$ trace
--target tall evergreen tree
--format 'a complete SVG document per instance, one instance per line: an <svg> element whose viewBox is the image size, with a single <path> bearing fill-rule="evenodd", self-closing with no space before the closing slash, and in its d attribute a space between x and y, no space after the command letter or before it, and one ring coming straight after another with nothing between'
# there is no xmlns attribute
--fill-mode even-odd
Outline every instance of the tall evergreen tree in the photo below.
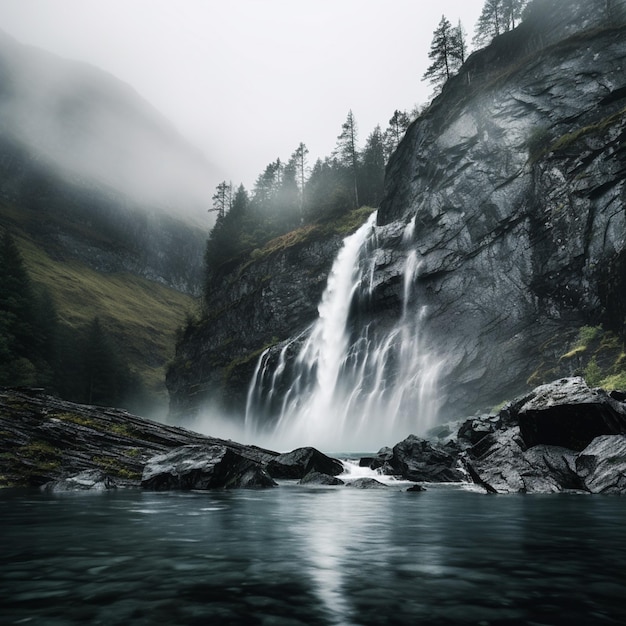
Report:
<svg viewBox="0 0 626 626"><path fill-rule="evenodd" d="M493 38L516 27L522 21L524 10L528 4L528 0L485 0L484 6L476 24L475 33L473 41L476 46L483 46L489 44Z"/></svg>
<svg viewBox="0 0 626 626"><path fill-rule="evenodd" d="M216 212L218 219L223 218L228 210L230 209L232 200L232 183L228 183L223 181L217 185L215 194L212 197L213 204L209 212Z"/></svg>
<svg viewBox="0 0 626 626"><path fill-rule="evenodd" d="M386 161L385 154L385 147L382 132L380 126L376 126L372 132L368 137L364 148L362 152L360 172L360 177L361 199L364 204L375 207L379 206L383 193L384 178Z"/></svg>
<svg viewBox="0 0 626 626"><path fill-rule="evenodd" d="M503 0L503 15L506 26L505 30L512 30L522 21L524 10L528 4L528 0Z"/></svg>
<svg viewBox="0 0 626 626"><path fill-rule="evenodd" d="M410 119L408 114L405 111L395 110L393 116L389 121L389 125L384 134L383 137L385 153L385 160L389 159L391 155L396 149L407 130L410 123Z"/></svg>
<svg viewBox="0 0 626 626"><path fill-rule="evenodd" d="M291 160L295 165L298 185L300 196L299 198L300 202L300 213L303 214L304 204L304 194L306 178L308 168L307 161L307 157L309 151L305 144L301 142L291 156Z"/></svg>
<svg viewBox="0 0 626 626"><path fill-rule="evenodd" d="M432 62L426 71L423 76L423 80L428 80L438 89L442 87L449 78L453 72L452 57L454 29L448 19L443 14L440 22L433 34L433 38L430 51L428 55Z"/></svg>
<svg viewBox="0 0 626 626"><path fill-rule="evenodd" d="M457 72L464 63L466 58L467 52L466 34L460 19L457 25L452 31L450 52L451 64L454 72Z"/></svg>
<svg viewBox="0 0 626 626"><path fill-rule="evenodd" d="M505 18L504 13L503 0L485 0L482 11L477 21L475 28L475 33L473 41L475 46L483 46L489 44L493 38L504 32L505 26Z"/></svg>
<svg viewBox="0 0 626 626"><path fill-rule="evenodd" d="M355 208L359 206L358 178L359 156L357 142L358 131L356 121L352 111L350 110L342 127L342 131L337 140L337 145L335 153L339 163L347 169L350 173L353 185L353 204Z"/></svg>

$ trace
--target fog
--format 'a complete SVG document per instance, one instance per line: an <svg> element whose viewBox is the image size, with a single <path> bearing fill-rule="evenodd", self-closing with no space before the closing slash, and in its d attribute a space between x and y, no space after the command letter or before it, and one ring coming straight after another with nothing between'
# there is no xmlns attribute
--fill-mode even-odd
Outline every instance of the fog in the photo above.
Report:
<svg viewBox="0 0 626 626"><path fill-rule="evenodd" d="M433 33L443 13L454 25L461 18L470 41L483 0L442 0L434 5L414 0L272 0L186 1L160 0L0 0L0 27L23 43L37 46L66 58L84 61L118 78L153 105L151 124L162 115L207 156L206 168L197 175L191 159L179 145L172 153L174 158L160 165L152 159L163 146L151 145L153 129L133 125L137 120L116 117L106 110L95 124L99 144L92 144L60 128L45 127L42 103L52 104L58 71L39 78L31 85L32 109L23 108L20 115L31 122L30 137L46 137L46 145L59 147L70 165L107 172L111 178L124 178L129 186L186 176L191 179L181 187L193 189L197 179L208 205L216 183L224 179L250 187L269 161L287 159L301 140L310 149L309 161L331 154L348 110L355 112L361 144L378 123L384 128L395 109L408 110L429 100L431 87L420 79L429 63L428 55ZM85 91L78 84L76 100L57 102L57 113L74 121L73 131L79 135L94 118L78 121L86 98L104 99L97 89ZM123 135L124 150L112 150ZM104 159L108 153L117 155L113 161Z"/></svg>
<svg viewBox="0 0 626 626"><path fill-rule="evenodd" d="M71 179L80 183L87 179L109 193L124 194L129 200L167 209L173 208L207 224L206 206L212 182L219 177L218 169L196 148L187 143L168 120L144 100L130 87L104 72L83 63L64 60L44 51L20 44L11 37L0 32L0 70L3 86L0 92L0 136L26 147L32 158L48 163Z"/></svg>

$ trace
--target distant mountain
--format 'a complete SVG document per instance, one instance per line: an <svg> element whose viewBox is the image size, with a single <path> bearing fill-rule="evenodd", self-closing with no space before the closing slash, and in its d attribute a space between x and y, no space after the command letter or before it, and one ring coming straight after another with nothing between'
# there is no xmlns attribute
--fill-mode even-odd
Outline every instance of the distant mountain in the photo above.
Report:
<svg viewBox="0 0 626 626"><path fill-rule="evenodd" d="M220 176L215 166L196 148L189 144L163 116L129 86L101 70L79 62L66 60L36 48L24 45L0 31L0 137L13 140L70 178L86 179L130 196L134 201L154 205L198 218L207 215L203 210Z"/></svg>
<svg viewBox="0 0 626 626"><path fill-rule="evenodd" d="M102 71L81 63L64 60L41 50L23 45L0 31L0 225L21 228L56 259L77 259L99 272L130 272L190 294L198 293L202 270L204 246L210 223L206 208L217 178L217 169L194 147L184 140L172 125L130 87Z"/></svg>

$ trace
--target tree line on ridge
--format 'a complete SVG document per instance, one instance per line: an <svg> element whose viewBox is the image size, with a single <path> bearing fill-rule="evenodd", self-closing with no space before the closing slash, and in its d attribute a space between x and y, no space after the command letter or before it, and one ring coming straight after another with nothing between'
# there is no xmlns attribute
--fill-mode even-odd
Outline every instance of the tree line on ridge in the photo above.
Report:
<svg viewBox="0 0 626 626"><path fill-rule="evenodd" d="M412 112L395 110L384 132L378 124L368 136L363 149L359 148L358 125L352 110L348 112L332 154L309 166L307 146L301 142L286 162L279 159L268 164L256 180L251 192L242 185L234 186L231 182L223 181L217 186L209 211L217 214L216 222L210 233L205 252L205 294L217 268L223 263L261 247L270 240L303 225L331 219L360 206L378 206L382 198L386 164L400 142L410 124L420 113L417 107ZM436 94L464 62L468 53L465 31L460 21L456 27L443 15L434 33L429 57L432 62L421 79L431 82ZM476 26L473 42L475 46L487 45L495 36L518 26L529 0L486 0Z"/></svg>

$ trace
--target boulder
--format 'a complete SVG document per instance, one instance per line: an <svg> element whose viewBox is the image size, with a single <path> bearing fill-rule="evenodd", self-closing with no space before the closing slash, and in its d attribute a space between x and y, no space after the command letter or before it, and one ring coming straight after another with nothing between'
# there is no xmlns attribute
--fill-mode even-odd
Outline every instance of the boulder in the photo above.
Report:
<svg viewBox="0 0 626 626"><path fill-rule="evenodd" d="M418 484L417 484L415 484L405 490L408 492L424 492L428 490L423 486Z"/></svg>
<svg viewBox="0 0 626 626"><path fill-rule="evenodd" d="M367 477L362 477L346 483L347 488L348 487L360 489L386 489L389 487L381 482L373 478Z"/></svg>
<svg viewBox="0 0 626 626"><path fill-rule="evenodd" d="M390 468L389 463L393 457L393 452L391 448L384 446L386 447L381 448L375 456L369 457L362 457L359 461L359 467L368 467L374 470L382 468L384 472L386 468ZM384 473L393 473L392 471Z"/></svg>
<svg viewBox="0 0 626 626"><path fill-rule="evenodd" d="M300 480L298 484L305 485L343 485L345 482L335 476L325 474L314 470L309 472Z"/></svg>
<svg viewBox="0 0 626 626"><path fill-rule="evenodd" d="M75 475L56 480L50 481L41 487L42 491L53 492L84 491L89 491L100 492L117 488L115 479L99 470L86 470Z"/></svg>
<svg viewBox="0 0 626 626"><path fill-rule="evenodd" d="M471 418L463 422L460 427L457 435L459 442L463 445L474 445L487 435L495 431L500 426L500 421L498 416L490 415L476 418Z"/></svg>
<svg viewBox="0 0 626 626"><path fill-rule="evenodd" d="M266 466L267 473L273 478L282 479L301 479L311 471L315 471L332 476L336 476L344 472L344 467L342 463L336 459L331 458L312 447L299 448L287 453L280 454L269 461Z"/></svg>
<svg viewBox="0 0 626 626"><path fill-rule="evenodd" d="M584 482L587 489L593 493L616 494L626 494L626 435L605 435L594 439L578 456L576 460L576 470Z"/></svg>
<svg viewBox="0 0 626 626"><path fill-rule="evenodd" d="M227 488L263 488L277 485L266 472L261 464L228 447L220 445L186 445L178 448L166 454L156 456L149 460L144 469L141 482L142 488L154 490L186 490L197 489L201 490Z"/></svg>
<svg viewBox="0 0 626 626"><path fill-rule="evenodd" d="M626 433L626 404L610 396L603 389L590 389L581 377L562 379L539 387L534 390L533 397L522 406L518 415L520 432L525 444L528 448L541 444L553 445L581 451L599 436Z"/></svg>
<svg viewBox="0 0 626 626"><path fill-rule="evenodd" d="M409 437L395 445L392 450L392 457L387 463L393 471L384 473L391 473L399 475L408 480L419 482L457 482L465 480L465 476L457 465L458 455L458 449L453 445L442 446L419 438L411 434Z"/></svg>
<svg viewBox="0 0 626 626"><path fill-rule="evenodd" d="M555 493L567 490L585 490L585 485L575 471L576 451L561 447L542 445L527 449L517 429L513 427L490 434L466 452L464 457L467 470L473 481L481 485L490 493Z"/></svg>

